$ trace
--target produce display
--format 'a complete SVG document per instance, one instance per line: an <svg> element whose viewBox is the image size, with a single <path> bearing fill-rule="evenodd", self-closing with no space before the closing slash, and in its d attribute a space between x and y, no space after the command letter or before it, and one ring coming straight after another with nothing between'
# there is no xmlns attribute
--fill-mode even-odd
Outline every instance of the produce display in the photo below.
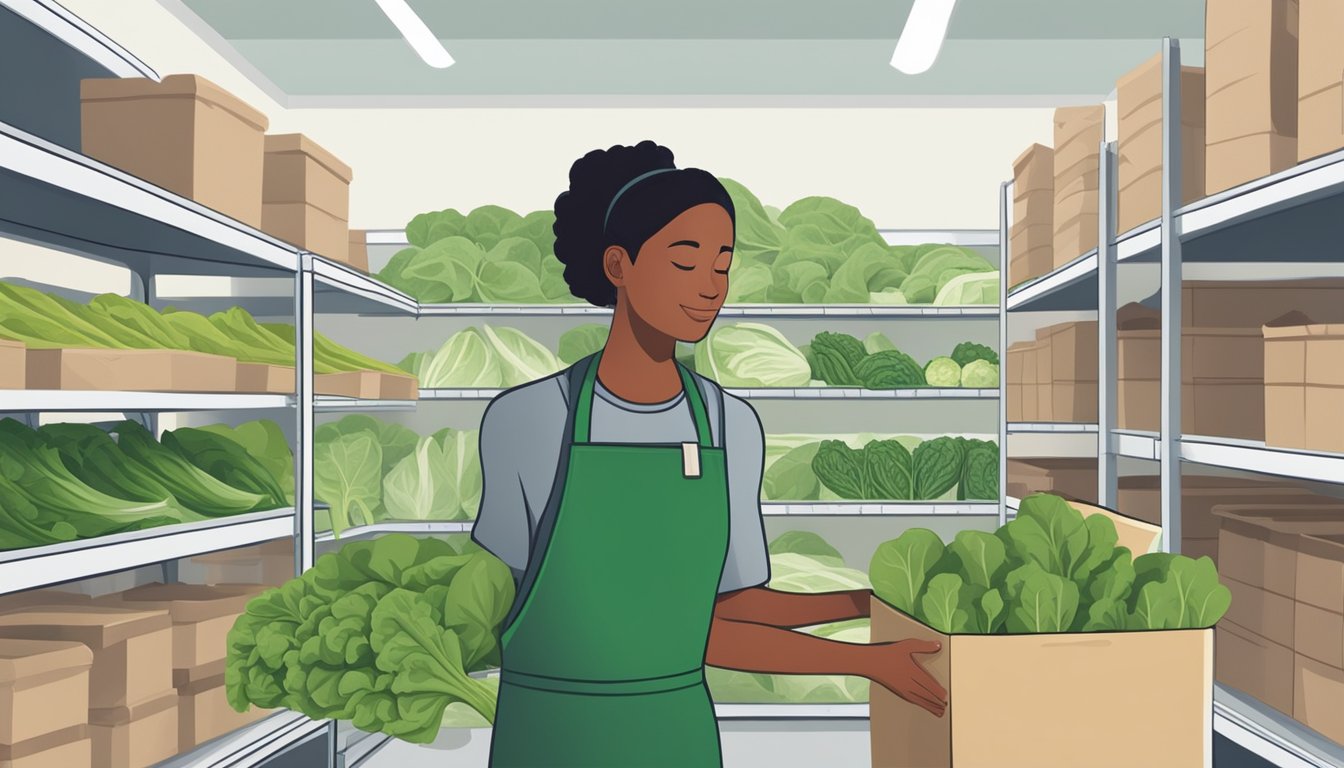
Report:
<svg viewBox="0 0 1344 768"><path fill-rule="evenodd" d="M362 731L383 733L414 743L429 743L437 736L449 704L463 703L491 723L495 712L496 685L470 674L499 666L499 630L514 598L514 582L507 566L469 541L459 542L394 534L367 541L353 542L322 556L302 575L251 600L230 631L225 679L228 701L234 709L285 707L314 719L346 719Z"/></svg>
<svg viewBox="0 0 1344 768"><path fill-rule="evenodd" d="M293 502L293 471L289 448L274 422L256 422L236 428L182 428L164 433L160 442L136 422L124 421L113 426L110 433L93 425L60 423L33 429L10 418L0 422L0 549L16 549L283 507ZM282 462L289 461L288 475L276 473Z"/></svg>
<svg viewBox="0 0 1344 768"><path fill-rule="evenodd" d="M868 572L875 594L895 608L942 632L971 634L1073 632L1202 628L1216 624L1230 605L1231 593L1219 580L1216 567L1210 557L1195 559L1167 553L1148 553L1135 558L1128 548L1116 546L1117 534L1113 520L1103 515L1084 516L1060 497L1040 493L1023 499L1016 518L992 533L964 529L947 545L929 529L915 528L877 547Z"/></svg>
<svg viewBox="0 0 1344 768"><path fill-rule="evenodd" d="M31 348L165 349L191 351L227 356L243 362L293 367L295 362L294 327L288 324L260 324L246 311L237 307L208 316L167 308L160 312L139 301L114 294L97 295L86 305L16 284L0 282L0 338L20 341ZM357 353L315 332L314 337L314 369L317 374L365 370L404 374L399 368Z"/></svg>
<svg viewBox="0 0 1344 768"><path fill-rule="evenodd" d="M773 675L707 667L706 678L714 700L721 703L844 703L868 701L868 682L865 678L836 675ZM769 586L776 590L808 593L869 589L869 583L865 573L846 567L841 554L815 533L789 530L769 544L772 577ZM842 642L869 643L869 623L866 618L805 628L800 631Z"/></svg>
<svg viewBox="0 0 1344 768"><path fill-rule="evenodd" d="M938 357L923 366L897 348L887 336L876 332L862 341L843 333L819 332L810 343L797 348L772 326L756 323L719 324L703 340L678 357L690 368L730 388L857 387L871 389L890 389L929 386L947 388L996 388L999 383L998 356L992 349L972 342L959 343L949 356ZM556 353L517 329L485 325L463 329L449 337L437 351L410 354L398 364L400 371L412 373L425 388L509 388L547 376L603 348L608 334L608 326L594 323L574 327L561 336Z"/></svg>
<svg viewBox="0 0 1344 768"><path fill-rule="evenodd" d="M736 248L730 271L729 304L751 303L992 305L998 303L999 272L976 252L950 245L890 246L858 209L830 197L804 197L781 211L765 206L741 184L730 179L720 179L732 197L736 214ZM463 303L478 302L523 304L578 303L563 279L564 265L554 256L553 212L542 210L523 215L489 204L464 214L452 209L417 215L405 228L409 247L395 254L377 278L427 303Z"/></svg>
<svg viewBox="0 0 1344 768"><path fill-rule="evenodd" d="M925 440L914 437L882 437L870 434L844 436L794 435L768 435L762 495L768 501L828 501L851 500L886 501L995 500L999 498L999 449L995 442L973 438L942 436Z"/></svg>
<svg viewBox="0 0 1344 768"><path fill-rule="evenodd" d="M330 507L319 518L319 528L328 524L336 536L353 524L372 524L380 520L467 520L476 517L482 488L478 431L446 428L424 437L405 427L362 415L351 415L316 428L314 439L314 498Z"/></svg>

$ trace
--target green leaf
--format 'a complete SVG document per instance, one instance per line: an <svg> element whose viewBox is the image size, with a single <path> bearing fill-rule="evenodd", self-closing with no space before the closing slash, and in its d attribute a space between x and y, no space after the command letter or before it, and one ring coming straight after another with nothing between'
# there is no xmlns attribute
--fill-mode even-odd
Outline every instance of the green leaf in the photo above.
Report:
<svg viewBox="0 0 1344 768"><path fill-rule="evenodd" d="M944 545L935 532L921 528L911 528L894 540L885 542L877 547L869 569L874 591L879 597L903 612L914 615L916 602L921 595L930 572L943 556Z"/></svg>
<svg viewBox="0 0 1344 768"><path fill-rule="evenodd" d="M570 329L561 335L558 344L558 356L561 361L570 365L601 350L607 342L610 327L606 324L588 323Z"/></svg>
<svg viewBox="0 0 1344 768"><path fill-rule="evenodd" d="M1048 563L1042 563L1042 567L1054 574L1069 578L1073 577L1075 566L1081 561L1088 546L1088 530L1081 514L1060 497L1049 494L1034 494L1021 501L1018 514L1018 520L1033 520L1044 535L1049 554Z"/></svg>
<svg viewBox="0 0 1344 768"><path fill-rule="evenodd" d="M913 477L913 462L910 452L897 440L876 440L868 442L863 451L863 497L869 499L902 501L912 499Z"/></svg>
<svg viewBox="0 0 1344 768"><path fill-rule="evenodd" d="M969 617L965 610L961 608L961 597L960 593L963 583L961 577L954 573L940 573L929 580L927 589L920 600L920 610L918 616L925 624L945 634L965 632Z"/></svg>
<svg viewBox="0 0 1344 768"><path fill-rule="evenodd" d="M1001 572L1007 560L1006 550L1002 541L991 533L972 530L964 530L957 533L949 548L959 559L961 566L960 572L965 582L985 589L989 589L998 585Z"/></svg>
<svg viewBox="0 0 1344 768"><path fill-rule="evenodd" d="M1088 542L1082 556L1077 559L1069 575L1071 579L1081 584L1087 582L1095 571L1110 561L1114 555L1118 539L1118 535L1113 521L1110 517L1100 514L1093 514L1085 518L1084 522Z"/></svg>
<svg viewBox="0 0 1344 768"><path fill-rule="evenodd" d="M811 442L791 449L768 466L764 472L763 483L763 495L765 499L773 501L813 501L819 498L820 482L812 466L812 462L821 446L821 442Z"/></svg>
<svg viewBox="0 0 1344 768"><path fill-rule="evenodd" d="M1069 630L1079 605L1079 597L1077 585L1059 575L1045 571L1037 563L1029 563L1009 574L1008 580L1010 599L1006 626L1010 632L1021 633L1064 632Z"/></svg>
<svg viewBox="0 0 1344 768"><path fill-rule="evenodd" d="M1002 628L1005 617L1005 605L1002 595L998 589L989 589L981 597L979 603L981 632L987 634L998 633Z"/></svg>
<svg viewBox="0 0 1344 768"><path fill-rule="evenodd" d="M389 471L382 481L382 503L391 519L412 520L441 519L444 515L454 516L461 505L461 500L448 470L448 461L440 444L430 437L421 439L415 450Z"/></svg>
<svg viewBox="0 0 1344 768"><path fill-rule="evenodd" d="M506 327L495 328L487 324L482 329L500 362L505 387L513 387L551 375L564 367L562 363L548 348L515 329Z"/></svg>
<svg viewBox="0 0 1344 768"><path fill-rule="evenodd" d="M1133 630L1150 630L1171 629L1180 628L1182 606L1180 602L1180 591L1168 584L1157 581L1150 581L1141 588L1134 603L1134 607L1127 623L1127 628Z"/></svg>
<svg viewBox="0 0 1344 768"><path fill-rule="evenodd" d="M795 530L785 532L769 543L768 550L770 554L792 553L806 556L815 560L835 566L844 566L842 554L829 544L819 535L812 532Z"/></svg>
<svg viewBox="0 0 1344 768"><path fill-rule="evenodd" d="M499 388L504 386L505 376L504 366L498 354L479 329L468 328L454 334L446 340L443 346L424 361L422 367L421 387L429 388Z"/></svg>
<svg viewBox="0 0 1344 768"><path fill-rule="evenodd" d="M357 514L363 523L374 523L372 513L382 502L382 449L373 433L362 431L341 436L333 440L314 445L314 494L317 499L330 505L333 533L337 536L355 520Z"/></svg>
<svg viewBox="0 0 1344 768"><path fill-rule="evenodd" d="M912 453L913 464L914 500L937 500L954 488L960 478L962 468L963 454L962 447L953 439L945 436L924 441Z"/></svg>

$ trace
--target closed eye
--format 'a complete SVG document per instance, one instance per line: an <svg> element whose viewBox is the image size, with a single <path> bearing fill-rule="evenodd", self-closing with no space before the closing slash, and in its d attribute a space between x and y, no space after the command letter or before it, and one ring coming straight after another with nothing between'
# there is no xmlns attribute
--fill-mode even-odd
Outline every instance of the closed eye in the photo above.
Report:
<svg viewBox="0 0 1344 768"><path fill-rule="evenodd" d="M726 275L730 274L728 269L724 269L720 270L716 269L717 270L714 270L717 274Z"/></svg>
<svg viewBox="0 0 1344 768"><path fill-rule="evenodd" d="M684 271L691 271L694 269L694 265L684 265L676 262L672 262L672 265L678 269Z"/></svg>

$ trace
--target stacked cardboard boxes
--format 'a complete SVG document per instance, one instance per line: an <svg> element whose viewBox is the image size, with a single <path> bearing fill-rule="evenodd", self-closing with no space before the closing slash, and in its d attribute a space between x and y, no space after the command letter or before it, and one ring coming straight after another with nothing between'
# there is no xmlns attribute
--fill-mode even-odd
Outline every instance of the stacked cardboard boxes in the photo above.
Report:
<svg viewBox="0 0 1344 768"><path fill-rule="evenodd" d="M1052 254L1054 190L1054 151L1049 147L1034 143L1013 162L1014 186L1013 219L1010 234L1009 286L1015 286L1048 273L1052 268Z"/></svg>
<svg viewBox="0 0 1344 768"><path fill-rule="evenodd" d="M1018 342L1009 346L1004 356L1006 367L1006 394L1008 401L1005 406L1007 422L1035 421L1037 413L1035 342Z"/></svg>
<svg viewBox="0 0 1344 768"><path fill-rule="evenodd" d="M288 539L277 539L260 544L201 555L184 560L180 566L183 578L210 585L231 584L253 584L261 586L279 586L295 576L294 555L294 542Z"/></svg>
<svg viewBox="0 0 1344 768"><path fill-rule="evenodd" d="M1207 115L1206 194L1213 194L1290 167L1297 162L1299 0L1209 0L1206 5L1205 64L1207 75Z"/></svg>
<svg viewBox="0 0 1344 768"><path fill-rule="evenodd" d="M1124 233L1160 216L1162 196L1162 55L1158 54L1119 80L1117 84L1118 143L1117 180L1118 191L1116 233ZM1189 203L1203 197L1205 178L1204 154L1205 131L1205 77L1203 68L1182 67L1180 82L1181 156L1182 202Z"/></svg>
<svg viewBox="0 0 1344 768"><path fill-rule="evenodd" d="M1306 324L1264 328L1265 442L1272 446L1322 451L1344 452L1344 324Z"/></svg>
<svg viewBox="0 0 1344 768"><path fill-rule="evenodd" d="M172 641L170 615L164 611L145 611L94 604L73 603L47 606L34 606L0 614L0 638L72 642L86 645L93 655L88 678L87 720L92 743L92 767L97 768L137 768L152 765L176 754L178 742L177 695L171 684Z"/></svg>
<svg viewBox="0 0 1344 768"><path fill-rule="evenodd" d="M269 712L255 708L239 714L228 703L224 686L227 636L236 619L245 609L248 601L263 589L254 585L229 585L207 586L184 584L150 584L117 594L114 598L125 606L143 609L166 610L172 618L172 679L178 695L178 751L182 752L262 718Z"/></svg>
<svg viewBox="0 0 1344 768"><path fill-rule="evenodd" d="M1007 495L1021 499L1034 493L1052 493L1071 500L1087 500L1096 498L1098 486L1097 463L1094 459L1074 458L1035 458L1031 459L1009 459L1007 463L1008 481L1006 487Z"/></svg>
<svg viewBox="0 0 1344 768"><path fill-rule="evenodd" d="M1095 423L1098 415L1098 326L1095 320L1052 325L1037 331L1039 348L1037 360L1038 381L1048 383L1049 402L1041 407L1041 420L1080 423ZM1048 360L1048 368L1043 366Z"/></svg>
<svg viewBox="0 0 1344 768"><path fill-rule="evenodd" d="M350 234L348 227L349 211L349 187L352 176L351 168L303 134L266 135L263 191L262 230L299 247L336 261L348 262Z"/></svg>
<svg viewBox="0 0 1344 768"><path fill-rule="evenodd" d="M1264 437L1263 341L1253 329L1242 327L1204 327L1187 325L1183 330L1181 345L1182 403L1181 428L1184 433L1258 440ZM1128 304L1117 323L1117 424L1121 429L1160 431L1161 375L1161 335L1156 312Z"/></svg>
<svg viewBox="0 0 1344 768"><path fill-rule="evenodd" d="M1318 496L1303 488L1255 479L1188 474L1181 478L1181 512L1182 530L1181 553L1195 558L1207 556L1217 563L1219 559L1218 544L1221 518L1213 514L1213 508L1222 505L1253 502L1260 505L1307 504L1339 504L1337 499ZM1156 525L1161 525L1160 482L1158 476L1128 476L1119 478L1117 505L1126 514Z"/></svg>
<svg viewBox="0 0 1344 768"><path fill-rule="evenodd" d="M1337 278L1318 278L1307 280L1250 281L1223 282L1217 281L1184 281L1182 299L1183 327L1259 328L1291 312L1300 312L1318 323L1344 322L1344 280Z"/></svg>
<svg viewBox="0 0 1344 768"><path fill-rule="evenodd" d="M1303 161L1344 148L1344 4L1336 0L1300 0L1300 25L1298 81L1298 160Z"/></svg>
<svg viewBox="0 0 1344 768"><path fill-rule="evenodd" d="M26 346L20 342L0 339L0 389L22 389L26 387Z"/></svg>
<svg viewBox="0 0 1344 768"><path fill-rule="evenodd" d="M1056 110L1054 118L1054 146L1053 267L1058 268L1097 247L1098 221L1099 148L1104 137L1105 119L1105 106L1096 106L1061 108Z"/></svg>
<svg viewBox="0 0 1344 768"><path fill-rule="evenodd" d="M369 272L367 243L367 232L363 230L350 230L348 234L348 251L345 263L366 274Z"/></svg>
<svg viewBox="0 0 1344 768"><path fill-rule="evenodd" d="M265 116L210 81L195 75L171 75L158 82L143 78L90 79L81 82L81 115L82 149L85 154L258 228L262 222L262 184L264 133L269 124Z"/></svg>
<svg viewBox="0 0 1344 768"><path fill-rule="evenodd" d="M1216 505L1213 513L1222 519L1219 546L1221 558L1220 577L1232 592L1232 605L1218 627L1216 674L1219 681L1252 695L1339 743L1344 738L1344 621L1344 506L1261 505Z"/></svg>
<svg viewBox="0 0 1344 768"><path fill-rule="evenodd" d="M85 645L76 642L39 640L0 639L0 766L7 768L89 768L92 763L91 743L88 734L89 671L94 655Z"/></svg>

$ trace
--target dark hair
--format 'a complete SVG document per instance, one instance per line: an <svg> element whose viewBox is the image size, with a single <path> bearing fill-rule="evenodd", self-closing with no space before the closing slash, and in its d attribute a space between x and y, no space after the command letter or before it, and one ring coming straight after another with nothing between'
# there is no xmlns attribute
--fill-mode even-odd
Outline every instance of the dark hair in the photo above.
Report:
<svg viewBox="0 0 1344 768"><path fill-rule="evenodd" d="M625 249L633 262L644 242L683 212L698 205L709 203L721 205L735 222L735 212L729 194L714 175L699 169L675 169L672 150L646 140L635 146L618 145L605 150L594 150L575 162L569 171L569 189L558 196L555 203L555 255L565 266L564 277L574 295L598 306L609 307L616 304L616 290L605 274L602 260L605 250L613 244ZM645 175L663 168L669 171Z"/></svg>

